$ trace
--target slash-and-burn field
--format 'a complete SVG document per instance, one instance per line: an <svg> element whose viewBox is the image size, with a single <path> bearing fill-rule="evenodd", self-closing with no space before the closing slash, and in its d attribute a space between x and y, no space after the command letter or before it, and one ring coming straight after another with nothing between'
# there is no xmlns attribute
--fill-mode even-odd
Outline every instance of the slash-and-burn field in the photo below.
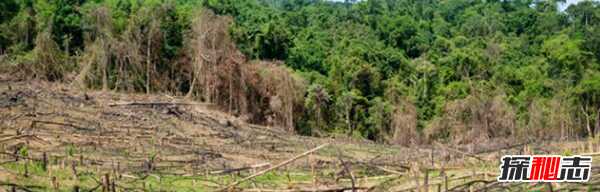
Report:
<svg viewBox="0 0 600 192"><path fill-rule="evenodd" d="M469 145L455 145L436 143L421 146L407 147L380 144L342 137L320 138L295 135L278 128L249 124L218 110L210 104L195 102L176 96L116 93L109 91L83 91L66 84L26 80L13 80L3 76L0 82L0 189L7 191L215 191L376 191L445 191L598 190L596 186L600 181L599 169L594 166L590 182L577 184L515 183L496 183L500 156L507 154L592 154L600 148L599 142L593 139L563 142L538 141L534 142L499 140Z"/></svg>

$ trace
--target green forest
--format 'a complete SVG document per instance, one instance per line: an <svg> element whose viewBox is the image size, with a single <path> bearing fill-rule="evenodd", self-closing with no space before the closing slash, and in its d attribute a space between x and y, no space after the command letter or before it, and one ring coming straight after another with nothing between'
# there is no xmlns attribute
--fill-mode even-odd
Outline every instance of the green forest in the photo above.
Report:
<svg viewBox="0 0 600 192"><path fill-rule="evenodd" d="M0 5L0 70L17 78L63 82L82 89L140 93L161 93L185 97L197 101L211 103L247 122L271 126L299 134L326 137L350 137L384 143L410 145L434 142L469 143L499 138L530 139L572 139L600 135L600 1L584 1L571 5L563 11L558 8L559 0L397 0L331 1L309 0L1 0Z"/></svg>

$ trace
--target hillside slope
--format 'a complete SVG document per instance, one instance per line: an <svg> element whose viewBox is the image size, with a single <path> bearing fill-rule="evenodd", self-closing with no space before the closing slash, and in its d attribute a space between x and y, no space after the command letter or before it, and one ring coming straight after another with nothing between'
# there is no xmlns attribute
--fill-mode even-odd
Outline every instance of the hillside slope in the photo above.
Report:
<svg viewBox="0 0 600 192"><path fill-rule="evenodd" d="M0 169L0 183L8 190L12 188L27 191L44 191L56 188L65 191L80 189L100 190L105 188L105 178L109 177L107 190L124 191L211 191L219 189L236 180L284 161L326 142L330 145L312 154L239 185L239 190L277 189L298 190L338 190L351 189L352 185L360 189L391 190L446 187L458 190L471 186L470 181L484 180L477 187L502 186L494 182L499 156L503 154L516 154L524 151L564 150L550 145L543 148L533 146L527 147L494 141L495 145L463 146L449 147L441 144L413 148L376 144L369 141L359 141L346 138L317 138L294 135L273 127L266 127L249 124L218 111L208 104L192 102L182 98L163 95L130 94L98 91L84 91L73 89L67 84L33 81L13 80L4 75L0 81L0 146L2 151ZM444 179L448 179L449 186L442 185ZM591 151L598 144L590 142ZM574 145L573 151L581 149L579 145Z"/></svg>
<svg viewBox="0 0 600 192"><path fill-rule="evenodd" d="M19 154L38 159L46 152L50 163L55 162L63 168L75 161L83 167L94 167L100 171L113 170L118 166L120 172L134 174L145 172L153 172L170 175L194 175L282 161L320 144L330 143L334 146L323 150L311 157L314 165L324 168L337 163L337 149L341 149L348 161L366 161L376 157L372 163L396 165L394 155L404 151L398 148L387 148L367 142L357 142L323 139L291 135L278 129L247 124L235 118L213 109L208 104L191 102L178 98L160 95L127 94L96 91L82 92L70 89L68 85L38 81L14 81L3 79L0 88L0 113L2 117L1 142L3 146L3 160L15 158L11 152L15 151ZM289 169L310 169L306 160L300 160L288 166ZM8 180L17 180L17 175L6 175Z"/></svg>

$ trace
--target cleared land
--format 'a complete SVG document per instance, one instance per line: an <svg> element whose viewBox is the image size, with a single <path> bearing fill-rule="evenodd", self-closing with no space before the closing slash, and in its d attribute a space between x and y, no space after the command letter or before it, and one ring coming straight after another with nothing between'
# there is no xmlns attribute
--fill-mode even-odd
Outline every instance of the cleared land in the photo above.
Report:
<svg viewBox="0 0 600 192"><path fill-rule="evenodd" d="M247 124L236 118L219 111L209 104L190 101L183 98L156 94L152 95L78 90L67 84L17 80L5 75L0 78L0 188L9 191L89 190L106 191L213 191L218 190L251 191L351 191L353 187L361 191L473 191L540 190L545 191L561 189L600 190L594 186L600 182L599 168L592 168L594 174L590 183L578 184L508 184L495 182L498 171L499 157L505 154L575 154L592 153L600 148L599 142L595 139L564 142L519 142L499 140L479 144L459 146L435 143L427 146L401 147L342 137L322 138L300 136L285 132L278 128ZM323 144L329 145L278 168L229 188L227 186L248 176L269 168Z"/></svg>

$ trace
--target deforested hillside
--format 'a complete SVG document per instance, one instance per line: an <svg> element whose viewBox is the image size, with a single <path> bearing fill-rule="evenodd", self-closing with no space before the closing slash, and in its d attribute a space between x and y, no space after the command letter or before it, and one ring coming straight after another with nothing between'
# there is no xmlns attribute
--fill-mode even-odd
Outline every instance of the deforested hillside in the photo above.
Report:
<svg viewBox="0 0 600 192"><path fill-rule="evenodd" d="M482 190L490 191L554 190L597 190L599 170L595 162L589 183L566 183L559 185L498 183L498 159L505 154L597 154L600 144L597 140L569 142L541 141L524 141L516 143L510 139L496 139L489 142L464 145L448 145L440 143L410 147L379 144L372 141L345 137L325 138L301 136L273 126L263 126L245 123L243 119L222 112L219 105L193 101L182 96L171 96L163 94L127 93L97 90L82 91L69 84L13 78L8 75L0 75L0 169L0 190L13 191L262 191L432 191L438 190L449 191Z"/></svg>

